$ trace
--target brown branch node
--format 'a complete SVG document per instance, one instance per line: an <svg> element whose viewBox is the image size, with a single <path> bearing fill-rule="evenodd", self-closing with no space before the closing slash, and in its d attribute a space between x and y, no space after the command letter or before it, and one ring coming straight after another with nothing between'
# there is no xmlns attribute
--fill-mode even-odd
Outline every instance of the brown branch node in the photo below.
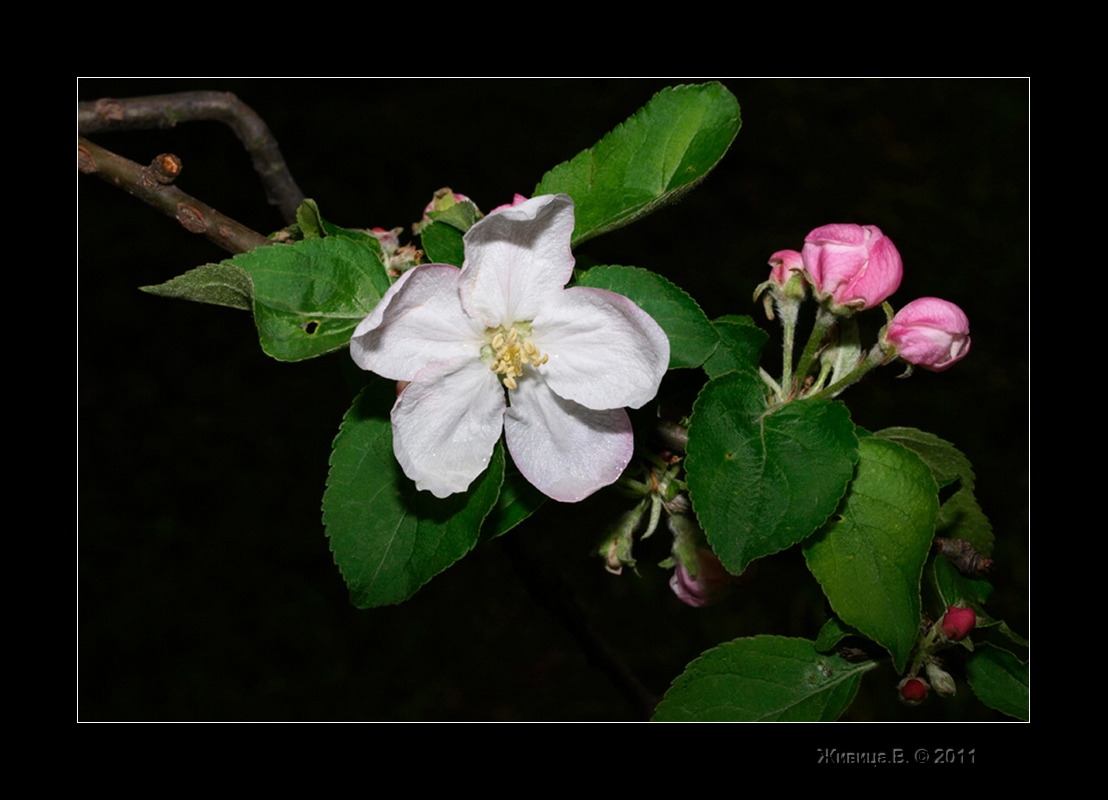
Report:
<svg viewBox="0 0 1108 800"><path fill-rule="evenodd" d="M270 243L264 236L229 218L170 184L163 183L150 177L153 166L143 167L87 140L78 137L78 167L81 172L96 173L100 178L121 188L167 215L175 218L190 232L199 233L231 253L244 252ZM176 156L158 156L155 162L167 158L173 160ZM179 173L179 158L176 162Z"/></svg>
<svg viewBox="0 0 1108 800"><path fill-rule="evenodd" d="M78 132L80 136L88 136L99 132L138 129L163 129L175 127L180 121L215 120L228 125L251 156L254 168L259 175L266 190L268 203L278 206L286 224L296 220L296 210L304 199L304 195L290 174L276 141L266 124L256 112L231 93L208 91L197 91L126 99L102 98L95 102L78 102Z"/></svg>
<svg viewBox="0 0 1108 800"><path fill-rule="evenodd" d="M78 149L78 171L85 174L94 174L98 169L95 159L88 149L79 144Z"/></svg>
<svg viewBox="0 0 1108 800"><path fill-rule="evenodd" d="M180 158L173 154L161 154L155 158L143 172L143 179L151 186L172 184L182 171L183 166Z"/></svg>

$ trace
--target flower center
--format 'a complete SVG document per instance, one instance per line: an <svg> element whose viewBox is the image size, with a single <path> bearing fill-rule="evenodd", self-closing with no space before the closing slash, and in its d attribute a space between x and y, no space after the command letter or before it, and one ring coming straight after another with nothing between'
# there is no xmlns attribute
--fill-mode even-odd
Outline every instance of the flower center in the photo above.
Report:
<svg viewBox="0 0 1108 800"><path fill-rule="evenodd" d="M510 390L517 388L516 378L523 376L523 366L529 364L533 367L538 367L548 362L548 355L542 354L534 343L529 339L530 329L526 323L517 323L518 328L514 325L506 331L502 327L494 331L490 342L492 351L490 369L502 377L503 384Z"/></svg>

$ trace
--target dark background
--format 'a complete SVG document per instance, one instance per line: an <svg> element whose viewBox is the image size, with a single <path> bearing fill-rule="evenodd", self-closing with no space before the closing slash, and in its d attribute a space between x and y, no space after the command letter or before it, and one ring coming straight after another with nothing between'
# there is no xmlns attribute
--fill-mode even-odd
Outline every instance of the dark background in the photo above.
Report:
<svg viewBox="0 0 1108 800"><path fill-rule="evenodd" d="M618 720L635 718L635 709L577 647L556 616L533 598L501 542L483 545L400 606L366 611L353 609L327 546L319 511L332 439L353 395L348 357L342 352L301 364L280 364L262 354L248 313L158 298L136 291L226 255L152 209L92 176L79 175L79 718L86 719ZM638 224L587 243L576 253L581 262L634 264L661 273L691 293L709 315L749 314L769 328L750 294L767 275L770 252L800 246L808 230L829 222L873 223L895 241L905 261L905 277L893 306L929 294L960 304L972 322L973 352L951 371L897 380L898 367L881 369L844 395L856 422L872 430L891 425L919 426L957 444L976 466L979 498L997 533L994 614L1027 631L1028 295L1028 87L1025 81L868 81L724 80L741 104L744 124L731 151L698 190ZM81 101L200 89L234 91L268 122L296 179L329 221L352 227L411 225L435 189L449 185L488 209L532 190L545 171L590 145L675 80L511 81L86 81L78 84ZM688 661L714 644L757 633L814 637L827 612L820 591L795 549L760 562L727 603L710 609L689 609L674 598L657 563L668 554L664 532L636 548L641 574L607 575L593 550L626 501L603 494L579 505L555 507L515 531L563 580L599 632L659 697ZM99 134L93 141L143 164L163 151L183 158L179 187L261 233L282 227L236 138L222 124L202 121L171 130ZM993 719L994 714L975 702L956 665L960 697L903 710L894 700L896 678L887 668L867 675L850 719ZM665 390L677 403L693 396L700 372L668 378Z"/></svg>

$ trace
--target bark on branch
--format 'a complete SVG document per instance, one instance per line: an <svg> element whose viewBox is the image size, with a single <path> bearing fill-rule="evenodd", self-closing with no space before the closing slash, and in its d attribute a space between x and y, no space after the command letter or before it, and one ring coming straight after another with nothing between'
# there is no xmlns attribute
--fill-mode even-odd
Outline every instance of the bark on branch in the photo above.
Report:
<svg viewBox="0 0 1108 800"><path fill-rule="evenodd" d="M170 154L158 155L149 167L144 167L94 144L78 136L78 168L80 172L96 174L104 180L121 188L179 221L187 231L202 234L231 253L243 252L269 243L266 237L229 218L170 184L180 169L180 160Z"/></svg>
<svg viewBox="0 0 1108 800"><path fill-rule="evenodd" d="M266 190L268 202L278 207L286 223L294 223L296 210L305 197L289 172L275 139L261 117L232 93L198 91L118 100L110 98L78 103L78 132L82 137L105 131L171 128L181 121L214 120L228 124L249 153Z"/></svg>

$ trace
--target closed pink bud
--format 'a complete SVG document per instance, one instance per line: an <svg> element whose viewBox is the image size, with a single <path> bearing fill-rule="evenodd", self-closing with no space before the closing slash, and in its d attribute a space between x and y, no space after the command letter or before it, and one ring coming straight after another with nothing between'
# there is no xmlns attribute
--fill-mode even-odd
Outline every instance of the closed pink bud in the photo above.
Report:
<svg viewBox="0 0 1108 800"><path fill-rule="evenodd" d="M899 286L903 275L902 260L895 246L875 225L860 226L855 224L831 224L812 230L806 238L802 253L804 267L821 300L830 297L834 306L860 310L877 306L895 292Z"/></svg>
<svg viewBox="0 0 1108 800"><path fill-rule="evenodd" d="M675 571L670 580L670 587L679 599L692 607L702 607L710 605L725 597L730 590L733 577L728 573L714 553L707 549L698 547L696 551L696 578L692 577L682 562L678 560Z"/></svg>
<svg viewBox="0 0 1108 800"><path fill-rule="evenodd" d="M774 253L770 258L768 263L772 266L770 280L779 286L784 287L794 272L803 272L804 268L802 257L799 252L792 250L782 250Z"/></svg>
<svg viewBox="0 0 1108 800"><path fill-rule="evenodd" d="M501 210L513 207L527 201L529 198L526 197L518 193L514 193L513 200L511 203L503 204L492 209L489 213L494 213Z"/></svg>
<svg viewBox="0 0 1108 800"><path fill-rule="evenodd" d="M962 608L954 606L950 606L943 618L941 625L942 633L948 640L958 642L965 638L976 627L976 614L972 608Z"/></svg>
<svg viewBox="0 0 1108 800"><path fill-rule="evenodd" d="M937 298L927 297L912 301L896 313L886 330L885 341L895 347L899 357L908 362L936 372L945 370L966 356L970 349L969 323L966 315L957 305Z"/></svg>
<svg viewBox="0 0 1108 800"><path fill-rule="evenodd" d="M921 679L913 677L903 680L899 685L899 691L902 699L910 705L917 705L925 699L928 692L929 687L927 683Z"/></svg>

